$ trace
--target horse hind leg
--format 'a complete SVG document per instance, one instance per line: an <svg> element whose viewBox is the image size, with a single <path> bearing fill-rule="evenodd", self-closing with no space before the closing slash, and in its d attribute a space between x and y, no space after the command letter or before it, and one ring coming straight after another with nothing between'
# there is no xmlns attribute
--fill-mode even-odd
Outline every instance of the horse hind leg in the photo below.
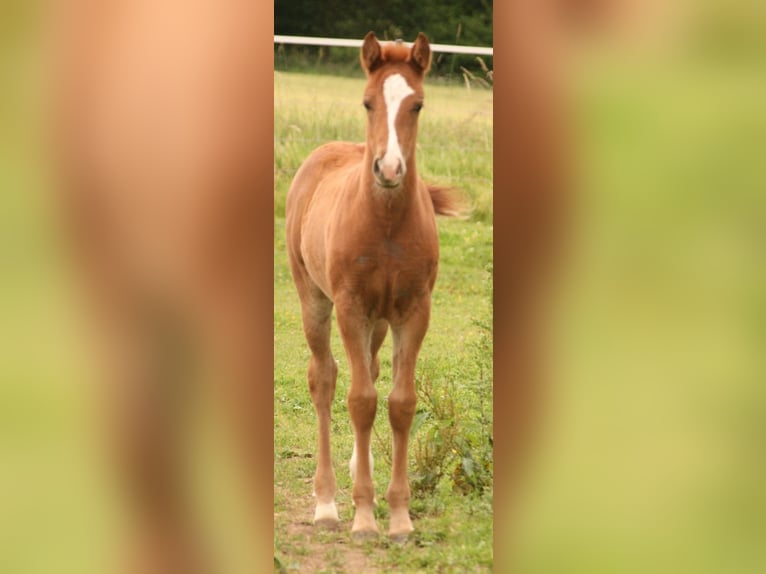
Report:
<svg viewBox="0 0 766 574"><path fill-rule="evenodd" d="M377 321L374 327L371 340L371 365L370 369L373 382L377 381L380 371L380 364L378 354L378 352L385 338L388 331L388 322L382 319Z"/></svg>
<svg viewBox="0 0 766 574"><path fill-rule="evenodd" d="M308 385L317 416L318 424L318 455L316 472L314 478L314 493L316 500L314 523L319 526L330 527L338 526L339 520L335 499L337 487L336 479L332 464L330 439L331 407L335 392L338 366L331 352L330 341L332 302L315 288L311 293L301 297L303 322L306 339L312 354L308 370Z"/></svg>

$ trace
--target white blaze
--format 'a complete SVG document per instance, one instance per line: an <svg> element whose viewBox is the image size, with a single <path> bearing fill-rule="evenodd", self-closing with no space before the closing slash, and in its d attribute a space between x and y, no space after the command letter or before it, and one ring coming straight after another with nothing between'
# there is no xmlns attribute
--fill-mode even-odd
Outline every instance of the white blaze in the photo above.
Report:
<svg viewBox="0 0 766 574"><path fill-rule="evenodd" d="M386 152L382 160L383 165L392 167L396 166L397 162L401 162L402 170L404 170L404 159L400 147L397 132L396 134L395 122L401 103L405 98L414 92L405 79L401 74L393 74L386 78L383 84L383 93L387 111L388 139Z"/></svg>

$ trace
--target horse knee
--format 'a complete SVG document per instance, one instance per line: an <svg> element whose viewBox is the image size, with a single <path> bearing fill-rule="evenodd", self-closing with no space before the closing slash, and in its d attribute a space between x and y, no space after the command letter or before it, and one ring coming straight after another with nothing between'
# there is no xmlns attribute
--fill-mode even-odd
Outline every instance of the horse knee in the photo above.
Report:
<svg viewBox="0 0 766 574"><path fill-rule="evenodd" d="M356 426L366 427L371 426L374 420L377 408L377 391L371 386L365 389L360 390L352 388L349 392L347 399L347 403L352 422Z"/></svg>
<svg viewBox="0 0 766 574"><path fill-rule="evenodd" d="M389 418L391 426L394 431L409 431L415 412L417 400L415 392L407 393L398 393L394 391L388 396Z"/></svg>
<svg viewBox="0 0 766 574"><path fill-rule="evenodd" d="M325 360L318 360L312 356L309 367L308 374L308 382L311 395L315 403L332 401L335 391L338 367L336 361L331 357Z"/></svg>

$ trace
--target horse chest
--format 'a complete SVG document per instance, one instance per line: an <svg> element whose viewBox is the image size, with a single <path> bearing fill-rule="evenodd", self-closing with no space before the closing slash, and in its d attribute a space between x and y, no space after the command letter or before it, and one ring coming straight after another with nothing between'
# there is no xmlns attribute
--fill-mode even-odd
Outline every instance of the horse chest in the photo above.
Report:
<svg viewBox="0 0 766 574"><path fill-rule="evenodd" d="M373 246L363 245L349 253L345 259L344 272L340 268L333 270L337 273L334 283L337 291L344 291L353 296L371 318L385 318L391 321L406 316L411 308L431 293L436 275L438 254L431 245L411 244L390 240L384 240Z"/></svg>

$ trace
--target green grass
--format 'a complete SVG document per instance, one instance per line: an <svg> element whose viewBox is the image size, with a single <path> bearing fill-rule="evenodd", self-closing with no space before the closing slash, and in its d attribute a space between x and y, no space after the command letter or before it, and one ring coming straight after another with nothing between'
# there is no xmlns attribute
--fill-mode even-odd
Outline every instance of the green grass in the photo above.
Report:
<svg viewBox="0 0 766 574"><path fill-rule="evenodd" d="M352 513L348 467L353 438L345 402L350 379L341 342L334 325L332 346L341 366L333 411L332 445L339 490L337 498L343 526L340 532L316 533L309 527L313 512L311 479L315 468L316 420L306 381L309 353L302 331L298 298L288 269L284 237L284 199L294 171L313 148L332 139L364 141L365 118L361 102L364 80L279 73L275 75L275 431L275 556L286 571L356 571L353 566L396 571L488 571L492 567L491 402L492 137L492 95L489 91L426 85L426 107L421 115L418 148L419 174L429 181L454 186L464 192L474 207L471 219L464 221L440 219L440 273L434 293L431 325L421 352L417 378L421 388L433 389L430 397L421 396L418 427L413 433L410 470L415 486L411 507L417 531L405 547L392 546L385 537L374 543L354 547L348 538ZM378 382L379 404L373 439L378 520L384 530L387 523L387 507L383 497L390 478L390 435L385 399L391 388L391 345L389 336L381 351L381 377ZM438 455L418 461L417 445L441 445ZM457 412L449 417L436 416L434 407L446 404ZM463 495L458 488L467 478L477 488L464 488L472 493ZM487 471L471 466L474 460L489 467ZM437 464L439 472L425 477ZM450 439L453 428L458 437Z"/></svg>

